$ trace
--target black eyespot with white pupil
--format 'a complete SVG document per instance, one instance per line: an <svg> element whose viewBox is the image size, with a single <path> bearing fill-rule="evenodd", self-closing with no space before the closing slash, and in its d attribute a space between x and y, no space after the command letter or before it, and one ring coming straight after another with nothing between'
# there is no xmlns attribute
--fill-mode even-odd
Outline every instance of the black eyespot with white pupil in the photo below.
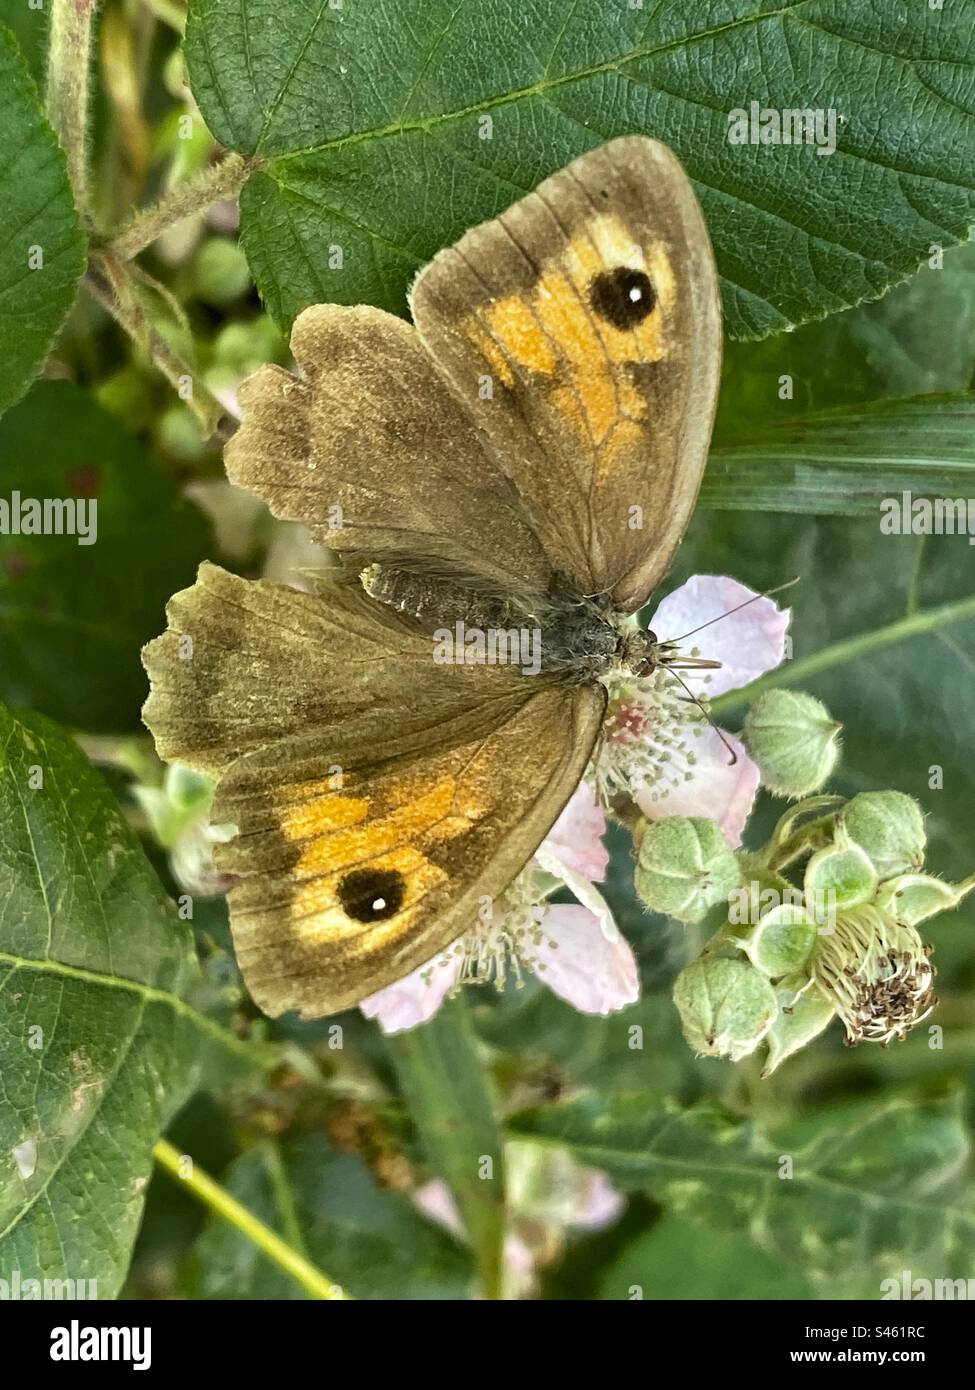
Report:
<svg viewBox="0 0 975 1390"><path fill-rule="evenodd" d="M365 870L354 870L343 878L338 887L338 897L343 909L348 917L361 922L384 920L396 914L402 906L405 895L405 882L400 872L389 870Z"/></svg>
<svg viewBox="0 0 975 1390"><path fill-rule="evenodd" d="M653 284L644 271L627 267L618 267L602 273L592 281L589 292L590 304L597 314L618 329L623 330L635 328L653 312L657 299Z"/></svg>

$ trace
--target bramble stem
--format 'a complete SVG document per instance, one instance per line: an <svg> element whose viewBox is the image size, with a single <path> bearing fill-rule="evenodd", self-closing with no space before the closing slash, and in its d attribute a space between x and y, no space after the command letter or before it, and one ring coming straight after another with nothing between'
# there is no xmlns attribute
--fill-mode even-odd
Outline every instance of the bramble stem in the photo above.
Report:
<svg viewBox="0 0 975 1390"><path fill-rule="evenodd" d="M138 211L113 239L110 252L122 262L132 259L171 227L188 217L202 211L215 202L232 197L240 191L255 165L254 161L234 152L190 178L179 183L149 207Z"/></svg>
<svg viewBox="0 0 975 1390"><path fill-rule="evenodd" d="M347 1301L351 1296L281 1238L235 1198L198 1167L192 1160L187 1165L177 1149L165 1139L159 1139L153 1151L156 1162L173 1177L182 1182L204 1204L241 1232L281 1269L290 1275L316 1300Z"/></svg>
<svg viewBox="0 0 975 1390"><path fill-rule="evenodd" d="M92 256L91 267L85 281L86 286L92 295L133 339L147 352L154 364L165 376L196 417L206 440L217 434L225 439L230 437L236 425L218 399L152 326L142 309L129 269L107 253L97 253ZM191 385L191 395L185 395L183 389L188 381Z"/></svg>
<svg viewBox="0 0 975 1390"><path fill-rule="evenodd" d="M98 0L51 0L48 64L46 90L46 114L67 156L68 171L77 207L83 223L90 223L87 140L89 87L93 22Z"/></svg>

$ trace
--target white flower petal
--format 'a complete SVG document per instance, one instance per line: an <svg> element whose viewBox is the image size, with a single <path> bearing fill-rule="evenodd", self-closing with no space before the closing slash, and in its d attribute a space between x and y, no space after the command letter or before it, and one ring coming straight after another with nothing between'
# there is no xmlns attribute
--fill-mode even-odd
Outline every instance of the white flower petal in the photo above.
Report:
<svg viewBox="0 0 975 1390"><path fill-rule="evenodd" d="M596 918L607 941L616 942L620 935L610 908L600 893L586 877L578 873L560 858L549 841L545 841L536 852L535 861L546 872L561 880L572 892L578 901Z"/></svg>
<svg viewBox="0 0 975 1390"><path fill-rule="evenodd" d="M449 1231L460 1239L465 1239L464 1227L453 1196L446 1184L441 1179L432 1179L413 1190L412 1199L416 1207L429 1219Z"/></svg>
<svg viewBox="0 0 975 1390"><path fill-rule="evenodd" d="M729 577L700 575L693 578L662 600L649 625L660 641L675 640L707 623L712 624L705 630L679 645L688 654L692 647L699 647L702 657L721 661L721 669L709 672L680 671L681 676L695 692L713 698L730 690L744 686L781 663L785 652L785 637L791 618L791 609L780 610L771 598L755 597L755 591ZM732 615L731 610L752 598L756 600Z"/></svg>
<svg viewBox="0 0 975 1390"><path fill-rule="evenodd" d="M592 882L604 880L610 854L601 840L606 831L606 820L604 812L588 782L581 781L544 842L564 864Z"/></svg>
<svg viewBox="0 0 975 1390"><path fill-rule="evenodd" d="M428 1021L438 1010L459 976L462 960L459 953L453 953L447 958L441 953L432 961L416 969L401 979L369 996L360 1003L360 1008L365 1017L377 1020L384 1034L389 1035L410 1029Z"/></svg>
<svg viewBox="0 0 975 1390"><path fill-rule="evenodd" d="M605 1015L627 1007L639 998L639 979L635 958L625 938L618 932L615 941L608 940L595 916L584 907L570 905L554 905L548 909L542 923L543 940L534 950L539 979L580 1012Z"/></svg>
<svg viewBox="0 0 975 1390"><path fill-rule="evenodd" d="M749 756L740 740L729 734L724 735L737 755L737 762L729 766L729 754L716 729L705 725L693 740L694 764L685 766L691 778L670 787L665 795L655 795L649 786L634 788L634 798L646 818L655 820L673 816L702 817L718 822L732 849L740 846L744 828L756 797L760 778L759 769ZM674 770L679 770L675 759Z"/></svg>
<svg viewBox="0 0 975 1390"><path fill-rule="evenodd" d="M575 1228L591 1231L602 1230L615 1222L621 1214L626 1204L624 1196L612 1183L607 1174L601 1170L585 1169L582 1174L582 1179L575 1209L570 1218L569 1224Z"/></svg>

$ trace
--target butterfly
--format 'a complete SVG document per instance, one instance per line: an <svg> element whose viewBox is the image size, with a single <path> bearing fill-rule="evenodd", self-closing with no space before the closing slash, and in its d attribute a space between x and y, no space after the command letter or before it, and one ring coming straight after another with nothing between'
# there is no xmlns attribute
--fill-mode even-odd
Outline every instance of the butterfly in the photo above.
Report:
<svg viewBox="0 0 975 1390"><path fill-rule="evenodd" d="M240 388L243 424L224 452L230 481L260 494L276 517L303 522L336 559L309 591L240 578L210 563L167 607L168 630L143 651L152 689L143 714L161 755L217 778L211 818L237 829L216 851L218 867L236 880L229 894L232 934L245 982L263 1011L317 1017L347 1008L429 960L465 932L529 861L579 783L598 743L612 672L644 676L669 654L632 619L667 571L689 521L706 459L718 389L721 335L718 282L706 226L689 180L672 151L647 137L626 135L584 154L494 219L471 229L420 272L409 296L412 324L371 306L313 305L297 317L291 341L298 374L267 365Z"/></svg>

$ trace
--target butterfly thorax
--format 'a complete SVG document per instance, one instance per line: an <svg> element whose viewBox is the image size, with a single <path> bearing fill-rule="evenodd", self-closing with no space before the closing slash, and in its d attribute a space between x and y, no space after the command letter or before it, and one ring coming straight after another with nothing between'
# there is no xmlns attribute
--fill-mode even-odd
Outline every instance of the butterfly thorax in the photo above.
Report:
<svg viewBox="0 0 975 1390"><path fill-rule="evenodd" d="M358 575L369 596L417 620L430 635L442 660L452 657L460 664L510 665L524 674L558 676L574 681L593 680L622 665L631 670L634 633L623 629L624 618L599 600L578 594L566 581L555 580L548 591L504 589L476 576L418 563L407 566L398 560L369 564Z"/></svg>

